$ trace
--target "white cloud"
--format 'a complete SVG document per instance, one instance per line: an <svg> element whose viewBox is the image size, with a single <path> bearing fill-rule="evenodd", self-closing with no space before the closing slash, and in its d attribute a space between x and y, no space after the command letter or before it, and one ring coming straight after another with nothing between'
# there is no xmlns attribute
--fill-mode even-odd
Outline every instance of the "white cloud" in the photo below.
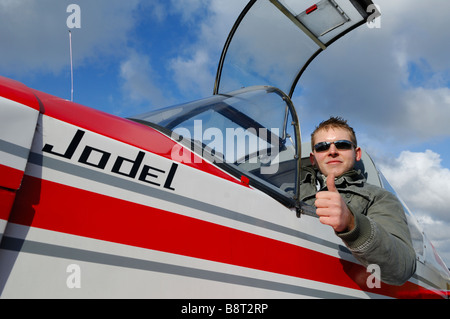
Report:
<svg viewBox="0 0 450 319"><path fill-rule="evenodd" d="M66 21L71 13L66 12L67 6L74 2L69 0L61 1L48 0L32 1L19 0L11 1L1 0L0 5L0 18L1 24L0 37L5 44L0 51L1 72L17 75L39 72L50 73L59 73L61 69L69 64L69 45L68 28ZM81 28L72 30L74 61L75 66L78 67L88 59L95 59L99 62L102 55L115 55L122 54L120 48L124 45L127 33L133 25L133 11L139 1L103 0L92 1L86 0L79 0L75 2L80 6Z"/></svg>
<svg viewBox="0 0 450 319"><path fill-rule="evenodd" d="M448 119L450 119L450 89L446 87L434 89L427 89L419 87L419 88L409 90L404 93L404 118L403 123L399 123L399 125L405 125L408 130L414 134L413 138L418 138L424 140L433 138L439 136L450 136L450 127L448 124Z"/></svg>
<svg viewBox="0 0 450 319"><path fill-rule="evenodd" d="M400 155L391 165L381 164L380 168L384 174L400 195L409 205L417 209L422 214L431 216L435 219L441 220L450 223L450 211L446 200L450 191L450 170L441 166L441 160L440 155L430 150L423 152L417 152L403 151Z"/></svg>
<svg viewBox="0 0 450 319"><path fill-rule="evenodd" d="M227 1L225 6L223 0L204 1L202 0L186 0L181 2L177 2L177 11L183 13L183 20L198 25L196 40L187 47L182 50L178 56L171 61L171 69L174 73L174 78L180 90L185 93L188 98L197 97L205 97L211 95L213 92L215 77L220 56L222 49L231 27L245 5L241 0L233 0ZM193 13L192 8L197 8L197 14ZM199 16L198 12L204 13L204 16Z"/></svg>
<svg viewBox="0 0 450 319"><path fill-rule="evenodd" d="M144 8L148 7L150 8L149 12L151 13L151 17L149 18L154 18L159 22L163 22L167 16L167 12L166 9L162 3L155 1L151 1L153 2L145 2L141 4Z"/></svg>
<svg viewBox="0 0 450 319"><path fill-rule="evenodd" d="M245 4L239 0L227 1L226 6L224 0L188 0L174 1L167 2L141 3L145 10L149 12L160 25L176 23L187 33L186 38L193 39L189 42L185 40L179 46L175 55L171 52L161 52L156 49L140 54L133 53L122 62L120 75L124 81L123 87L128 95L135 101L148 101L154 105L168 105L181 99L185 101L210 96L213 92L216 71L221 51L232 25ZM167 85L167 94L182 96L182 98L162 100L166 97L162 92ZM161 65L151 65L153 59L152 54L160 54L158 61ZM169 88L168 81L172 81L176 85ZM168 73L162 74L165 70ZM163 78L164 81L157 81Z"/></svg>
<svg viewBox="0 0 450 319"><path fill-rule="evenodd" d="M213 91L214 76L211 72L211 67L213 63L207 51L197 50L192 55L185 57L180 56L171 61L171 68L174 73L174 79L181 91L188 95L188 92L195 92L202 97L212 95Z"/></svg>
<svg viewBox="0 0 450 319"><path fill-rule="evenodd" d="M171 0L170 11L171 11L180 15L183 22L188 23L196 23L199 16L205 11L203 11L208 5L210 1L208 0Z"/></svg>
<svg viewBox="0 0 450 319"><path fill-rule="evenodd" d="M384 163L379 165L380 169L394 188L416 217L423 228L425 232L442 256L447 265L450 266L450 239L448 235L450 232L450 210L447 201L450 191L450 169L442 167L440 155L430 150L423 152L415 152L405 151L400 154L399 157L389 164Z"/></svg>
<svg viewBox="0 0 450 319"><path fill-rule="evenodd" d="M450 11L450 2L446 1L431 0L426 2L417 0L399 0L395 1L383 0L378 0L377 3L381 6L382 16L382 28L387 35L391 34L393 44L402 42L401 46L394 47L396 50L403 51L409 60L416 60L420 58L426 58L434 69L448 68L448 51L449 45L448 41L443 41L447 35L447 25L448 15Z"/></svg>
<svg viewBox="0 0 450 319"><path fill-rule="evenodd" d="M125 61L123 61L120 67L120 75L123 81L122 87L126 95L136 102L148 102L155 106L165 106L168 101L164 95L161 88L155 83L158 79L158 75L154 71L151 65L149 56L139 54L132 50L129 56Z"/></svg>

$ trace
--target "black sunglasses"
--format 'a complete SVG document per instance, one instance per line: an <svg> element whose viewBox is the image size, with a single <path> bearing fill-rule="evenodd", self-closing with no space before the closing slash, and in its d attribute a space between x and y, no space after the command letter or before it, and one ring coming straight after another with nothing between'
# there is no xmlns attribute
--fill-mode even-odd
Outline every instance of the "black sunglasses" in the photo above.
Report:
<svg viewBox="0 0 450 319"><path fill-rule="evenodd" d="M337 149L340 150L349 150L354 146L356 146L351 141L345 140L337 140L339 141L329 142L321 142L314 145L314 148L316 152L322 152L326 151L330 148L331 144L334 144Z"/></svg>

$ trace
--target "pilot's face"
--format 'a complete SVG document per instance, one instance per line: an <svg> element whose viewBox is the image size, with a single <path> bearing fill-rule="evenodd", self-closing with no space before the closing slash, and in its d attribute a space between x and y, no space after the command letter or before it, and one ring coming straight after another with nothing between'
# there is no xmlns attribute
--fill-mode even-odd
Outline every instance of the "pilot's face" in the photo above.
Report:
<svg viewBox="0 0 450 319"><path fill-rule="evenodd" d="M336 177L340 176L350 170L353 169L355 162L361 160L361 148L353 146L349 149L339 149L332 143L327 151L317 152L315 149L310 155L310 159L313 165L314 165L327 177L331 172ZM340 128L331 128L327 130L323 129L317 132L314 137L314 143L316 144L320 142L333 142L343 140L351 141L350 134L347 130Z"/></svg>

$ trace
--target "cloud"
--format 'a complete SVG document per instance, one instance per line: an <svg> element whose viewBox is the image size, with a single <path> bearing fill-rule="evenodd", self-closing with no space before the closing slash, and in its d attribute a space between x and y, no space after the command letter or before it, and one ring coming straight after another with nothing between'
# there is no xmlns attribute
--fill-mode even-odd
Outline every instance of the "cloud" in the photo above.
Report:
<svg viewBox="0 0 450 319"><path fill-rule="evenodd" d="M440 155L430 150L423 152L419 152L403 151L397 159L389 166L385 164L381 164L381 169L402 197L408 203L422 213L430 214L435 218L450 223L450 217L449 210L446 199L450 191L450 170L441 166L441 160Z"/></svg>
<svg viewBox="0 0 450 319"><path fill-rule="evenodd" d="M213 92L214 76L211 72L211 68L213 63L207 51L202 50L198 50L188 56L179 56L171 61L171 69L174 74L174 79L177 84L179 89L186 94L189 92L194 92L203 97L210 96Z"/></svg>
<svg viewBox="0 0 450 319"><path fill-rule="evenodd" d="M215 77L220 56L223 46L230 30L234 22L242 10L245 4L238 0L229 0L224 6L224 1L218 0L209 1L195 0L188 0L180 2L176 1L178 12L182 12L183 21L187 23L195 23L197 26L193 32L197 32L195 39L186 47L181 51L179 55L171 60L171 69L174 75L174 79L179 89L189 98L198 97L196 98L212 95L214 86ZM198 10L192 11L192 4ZM202 17L197 14L200 12L204 14Z"/></svg>
<svg viewBox="0 0 450 319"><path fill-rule="evenodd" d="M126 96L132 99L133 101L138 103L143 102L148 102L154 106L166 106L168 100L164 95L161 87L158 86L157 82L159 78L153 69L148 55L140 54L134 51L131 51L127 59L122 62L120 68L120 75L122 79L122 88Z"/></svg>
<svg viewBox="0 0 450 319"><path fill-rule="evenodd" d="M155 19L159 22L163 22L167 17L167 9L162 2L155 1L147 2L147 1L145 2L140 3L142 13L143 12L150 12L150 17L151 19Z"/></svg>
<svg viewBox="0 0 450 319"><path fill-rule="evenodd" d="M174 103L202 98L212 95L217 67L221 51L233 23L245 4L238 0L228 1L225 6L223 1L189 0L177 1L173 0L168 2L159 1L140 4L141 11L150 13L155 20L151 27L170 25L183 30L184 37L177 39L176 51L163 44L172 41L161 34L161 38L147 38L149 47L140 50L130 49L131 53L125 57L120 67L120 75L123 81L122 89L135 102L146 101L155 106L166 106ZM175 97L169 99L167 94ZM167 31L170 35L170 30L163 29Z"/></svg>
<svg viewBox="0 0 450 319"><path fill-rule="evenodd" d="M412 133L412 137L422 140L427 140L441 136L450 136L450 128L447 121L450 117L450 89L446 87L434 89L427 89L420 87L405 92L403 96L404 115L402 121L397 124Z"/></svg>
<svg viewBox="0 0 450 319"><path fill-rule="evenodd" d="M154 2L149 9L159 22L168 23L176 23L180 29L184 27L187 39L181 39L176 53L172 52L163 52L156 63L161 63L157 67L150 64L156 51L152 50L146 54L142 53L138 56L135 52L121 64L121 76L124 81L124 87L126 91L135 101L146 100L154 105L166 106L176 102L187 101L212 95L217 67L222 47L234 21L243 7L242 1L236 0L228 1L224 6L224 1L216 0L212 1L206 0L173 0L169 2ZM168 94L179 96L170 100L162 93L163 89ZM175 86L170 87L169 82L174 82ZM142 6L148 7L149 3Z"/></svg>
<svg viewBox="0 0 450 319"><path fill-rule="evenodd" d="M181 20L185 23L196 23L197 21L204 13L205 8L207 8L210 1L208 0L171 0L169 10L172 12L181 16Z"/></svg>
<svg viewBox="0 0 450 319"><path fill-rule="evenodd" d="M7 74L20 75L25 74L29 75L37 72L50 73L57 73L69 64L69 45L68 28L66 21L71 13L66 12L67 6L74 2L69 0L63 1L46 0L34 1L17 0L13 1L1 0L0 5L0 19L2 27L0 31L0 38L5 45L0 51L1 66L0 71ZM126 35L133 25L133 11L138 4L137 0L126 1L116 0L100 0L94 1L80 0L75 3L80 6L81 28L72 30L74 61L76 68L92 58L101 63L101 56L116 56L121 54L121 49L126 42Z"/></svg>
<svg viewBox="0 0 450 319"><path fill-rule="evenodd" d="M342 115L374 138L384 139L388 136L397 144L412 144L425 141L437 137L450 137L450 131L444 120L450 116L449 86L450 82L450 65L446 52L450 51L450 42L442 40L448 37L446 25L447 15L450 10L450 2L433 1L429 2L400 0L396 1L378 0L382 15L379 29L370 29L363 25L333 44L315 59L302 78L297 98L308 117L324 118L330 115Z"/></svg>
<svg viewBox="0 0 450 319"><path fill-rule="evenodd" d="M450 210L447 202L448 194L450 194L450 169L446 168L441 165L441 159L440 155L430 150L423 152L417 152L405 151L400 154L398 158L388 164L386 162L379 165L380 169L397 192L414 214L423 228L425 232L446 261L447 265L450 265L450 239L448 235L450 231Z"/></svg>

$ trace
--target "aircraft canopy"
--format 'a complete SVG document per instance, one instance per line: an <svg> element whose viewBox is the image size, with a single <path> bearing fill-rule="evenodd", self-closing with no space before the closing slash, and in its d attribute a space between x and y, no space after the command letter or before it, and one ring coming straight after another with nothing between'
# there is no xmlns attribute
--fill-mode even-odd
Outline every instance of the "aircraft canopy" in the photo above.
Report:
<svg viewBox="0 0 450 319"><path fill-rule="evenodd" d="M363 0L322 0L316 3L317 0L259 0L250 2L237 20L225 44L217 73L214 94L223 93L255 85L269 85L278 88L291 97L302 73L315 56L324 50L333 42L351 30L366 22L370 12L376 10L371 1Z"/></svg>

